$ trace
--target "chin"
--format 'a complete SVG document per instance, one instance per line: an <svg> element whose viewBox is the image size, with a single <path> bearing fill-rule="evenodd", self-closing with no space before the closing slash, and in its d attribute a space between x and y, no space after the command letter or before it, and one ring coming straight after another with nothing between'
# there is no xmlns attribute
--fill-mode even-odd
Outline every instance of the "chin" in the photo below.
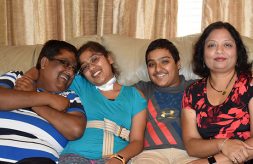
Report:
<svg viewBox="0 0 253 164"><path fill-rule="evenodd" d="M167 84L165 83L154 81L153 82L153 83L160 87L167 87Z"/></svg>
<svg viewBox="0 0 253 164"><path fill-rule="evenodd" d="M62 92L68 89L69 85L62 85L57 87L58 92Z"/></svg>

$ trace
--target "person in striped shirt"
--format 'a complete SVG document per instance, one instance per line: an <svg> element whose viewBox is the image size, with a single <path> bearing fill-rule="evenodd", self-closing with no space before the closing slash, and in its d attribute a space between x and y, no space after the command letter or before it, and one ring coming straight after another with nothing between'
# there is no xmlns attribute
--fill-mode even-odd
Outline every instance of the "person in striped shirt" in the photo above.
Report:
<svg viewBox="0 0 253 164"><path fill-rule="evenodd" d="M77 70L77 63L76 48L67 42L55 40L50 40L44 44L40 54L36 66L39 71L38 80L31 85L31 79L27 76L23 76L23 71L14 71L8 72L0 77L0 163L31 163L36 164L49 163L53 163L57 162L59 155L69 140L73 140L79 138L83 134L86 124L86 115L80 100L73 90L67 90L72 81ZM23 77L19 83L16 83L20 77Z"/></svg>

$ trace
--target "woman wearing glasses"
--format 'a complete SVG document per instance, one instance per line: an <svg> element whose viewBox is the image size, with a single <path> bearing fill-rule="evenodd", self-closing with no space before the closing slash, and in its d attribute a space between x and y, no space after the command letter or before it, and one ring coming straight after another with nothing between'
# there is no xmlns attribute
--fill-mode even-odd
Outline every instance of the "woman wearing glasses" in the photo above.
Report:
<svg viewBox="0 0 253 164"><path fill-rule="evenodd" d="M146 101L138 90L133 87L123 86L118 83L116 79L117 75L116 69L113 66L114 62L110 54L103 46L96 42L87 42L78 51L79 60L81 67L78 74L73 81L71 87L80 97L85 109L87 116L87 126L83 136L79 139L74 141L70 141L63 152L60 158L59 163L63 164L72 163L124 163L142 151L144 138L144 132L146 120Z"/></svg>

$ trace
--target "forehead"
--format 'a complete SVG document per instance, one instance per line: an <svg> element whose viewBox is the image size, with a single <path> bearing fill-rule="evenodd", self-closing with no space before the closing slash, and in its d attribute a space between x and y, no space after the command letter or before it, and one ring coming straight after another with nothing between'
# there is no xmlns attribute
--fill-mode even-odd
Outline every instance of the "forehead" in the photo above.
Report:
<svg viewBox="0 0 253 164"><path fill-rule="evenodd" d="M82 52L80 56L81 59L86 60L93 56L97 53L99 53L91 50L86 50Z"/></svg>
<svg viewBox="0 0 253 164"><path fill-rule="evenodd" d="M216 29L211 32L207 38L206 41L214 40L215 41L220 41L218 40L224 41L222 40L234 41L234 39L228 30L224 28L220 29Z"/></svg>
<svg viewBox="0 0 253 164"><path fill-rule="evenodd" d="M54 57L61 57L63 59L74 61L76 62L76 54L75 56L74 52L71 52L67 50L64 49L60 51L61 52Z"/></svg>
<svg viewBox="0 0 253 164"><path fill-rule="evenodd" d="M156 49L152 51L148 54L147 59L148 61L153 60L157 61L156 60L166 59L170 58L173 59L172 55L170 51L164 48L158 48L160 49Z"/></svg>

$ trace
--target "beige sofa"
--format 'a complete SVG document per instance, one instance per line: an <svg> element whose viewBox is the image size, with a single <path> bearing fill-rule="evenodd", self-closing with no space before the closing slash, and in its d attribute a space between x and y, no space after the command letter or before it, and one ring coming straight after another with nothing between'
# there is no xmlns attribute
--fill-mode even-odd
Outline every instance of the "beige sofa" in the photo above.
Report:
<svg viewBox="0 0 253 164"><path fill-rule="evenodd" d="M146 49L149 44L152 40L142 39L137 39L116 35L107 35L100 37L101 36L86 36L74 38L70 40L66 40L78 48L84 43L90 40L99 42L105 46L109 50L114 54L114 58L118 66L120 73L119 82L126 85L130 85L142 80L146 81L149 80L146 69L145 60L144 59ZM4 73L11 70L21 70L25 71L36 64L37 58L42 47L42 45L31 45L27 46L4 46L0 47L0 74ZM192 48L198 36L199 35L191 35L189 36L181 37L170 39L176 46L180 53L182 69L180 70L180 74L182 74L188 79L194 79L198 77L193 73L191 68ZM243 37L243 40L248 49L249 60L253 60L253 39Z"/></svg>

